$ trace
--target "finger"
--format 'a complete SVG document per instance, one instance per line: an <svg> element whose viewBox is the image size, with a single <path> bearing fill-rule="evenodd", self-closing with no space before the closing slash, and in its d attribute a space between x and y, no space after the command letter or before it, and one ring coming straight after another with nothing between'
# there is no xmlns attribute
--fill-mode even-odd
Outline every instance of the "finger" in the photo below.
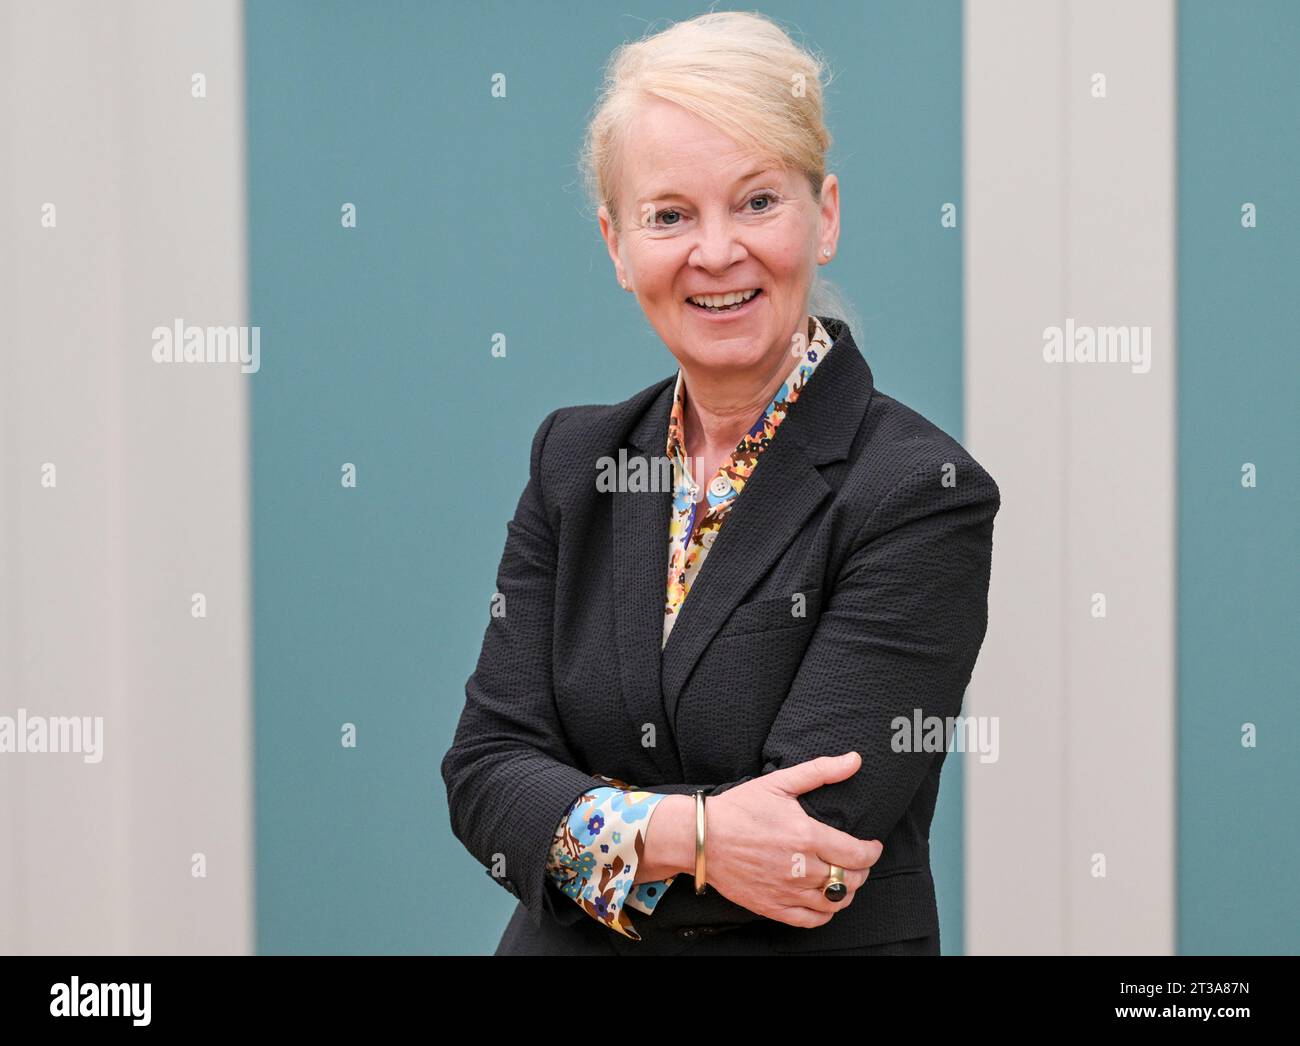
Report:
<svg viewBox="0 0 1300 1046"><path fill-rule="evenodd" d="M781 921L791 925L803 928L813 928L823 925L829 921L827 912L796 905L782 908L776 917Z"/></svg>
<svg viewBox="0 0 1300 1046"><path fill-rule="evenodd" d="M861 756L854 751L838 756L821 756L765 775L792 795L800 795L825 785L845 780L857 772L861 765Z"/></svg>
<svg viewBox="0 0 1300 1046"><path fill-rule="evenodd" d="M842 877L847 893L840 901L833 901L825 895L825 889L829 885L830 867L828 863L818 860L815 869L811 866L802 884L798 897L798 903L825 913L832 913L843 910L850 906L856 892L867 879L869 874L869 869L843 868Z"/></svg>
<svg viewBox="0 0 1300 1046"><path fill-rule="evenodd" d="M813 819L814 823L813 839L816 853L821 860L847 868L869 868L879 860L883 852L883 845L878 839L863 840Z"/></svg>

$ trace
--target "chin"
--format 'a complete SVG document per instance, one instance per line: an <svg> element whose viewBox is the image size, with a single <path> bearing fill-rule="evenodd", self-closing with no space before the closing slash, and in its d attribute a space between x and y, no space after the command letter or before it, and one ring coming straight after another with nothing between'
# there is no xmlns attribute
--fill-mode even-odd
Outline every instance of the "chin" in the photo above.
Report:
<svg viewBox="0 0 1300 1046"><path fill-rule="evenodd" d="M758 335L738 335L730 336L718 335L711 340L692 338L688 351L690 361L706 367L726 367L745 369L757 365L768 355L770 348L769 339Z"/></svg>
<svg viewBox="0 0 1300 1046"><path fill-rule="evenodd" d="M755 337L741 340L721 340L713 347L695 342L694 351L689 353L690 363L706 366L720 366L742 370L750 368L762 362L764 356L768 356L768 345L763 339Z"/></svg>

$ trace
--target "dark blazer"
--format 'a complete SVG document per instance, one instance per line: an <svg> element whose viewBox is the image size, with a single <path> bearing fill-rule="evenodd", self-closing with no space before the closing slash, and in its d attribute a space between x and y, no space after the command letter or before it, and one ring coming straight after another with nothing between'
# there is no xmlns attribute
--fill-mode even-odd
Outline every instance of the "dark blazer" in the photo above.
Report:
<svg viewBox="0 0 1300 1046"><path fill-rule="evenodd" d="M764 773L823 755L859 751L863 765L855 776L799 798L809 815L859 838L882 840L884 852L850 905L820 928L798 928L756 915L710 889L697 897L691 875L679 874L652 914L631 912L638 932L716 931L752 922L737 937L795 952L884 943L938 933L938 917L929 862L929 831L945 753L893 751L894 717L957 716L986 629L993 523L1001 501L996 483L959 443L914 411L879 391L844 322L821 316L834 344L762 455L691 588L661 658L671 491L598 491L595 477L601 457L663 458L675 375L618 404L561 408L546 416L532 442L530 475L510 524L497 578L505 614L490 618L452 745L441 762L453 832L519 904L511 928L530 922L526 943L512 931L498 953L536 949L563 954L594 929L635 951L638 944L595 922L549 880L544 867L554 830L572 801L607 775L651 791L715 795ZM796 592L806 597L805 617L791 614Z"/></svg>

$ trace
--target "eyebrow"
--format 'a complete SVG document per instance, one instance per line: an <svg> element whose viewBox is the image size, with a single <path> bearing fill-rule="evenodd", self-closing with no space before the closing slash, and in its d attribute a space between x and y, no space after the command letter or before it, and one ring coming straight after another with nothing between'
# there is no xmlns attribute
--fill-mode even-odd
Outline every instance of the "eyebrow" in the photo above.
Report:
<svg viewBox="0 0 1300 1046"><path fill-rule="evenodd" d="M685 194L675 189L664 189L639 198L635 202L640 203L677 198L685 199ZM776 170L768 165L754 170L737 179L735 184L741 185L763 174L772 173Z"/></svg>

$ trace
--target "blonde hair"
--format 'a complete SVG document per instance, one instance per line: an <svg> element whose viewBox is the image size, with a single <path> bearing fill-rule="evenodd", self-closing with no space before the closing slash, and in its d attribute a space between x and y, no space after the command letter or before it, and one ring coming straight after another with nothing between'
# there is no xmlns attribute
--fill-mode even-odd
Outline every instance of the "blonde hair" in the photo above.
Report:
<svg viewBox="0 0 1300 1046"><path fill-rule="evenodd" d="M703 14L616 49L607 64L603 87L588 124L580 162L590 199L608 210L616 230L621 227L617 202L622 146L639 105L653 96L673 103L708 122L758 156L806 176L815 201L820 203L828 150L833 140L823 120L823 62L819 56L800 46L772 19L757 13L733 11ZM839 317L851 311L839 293L816 273L809 308Z"/></svg>

